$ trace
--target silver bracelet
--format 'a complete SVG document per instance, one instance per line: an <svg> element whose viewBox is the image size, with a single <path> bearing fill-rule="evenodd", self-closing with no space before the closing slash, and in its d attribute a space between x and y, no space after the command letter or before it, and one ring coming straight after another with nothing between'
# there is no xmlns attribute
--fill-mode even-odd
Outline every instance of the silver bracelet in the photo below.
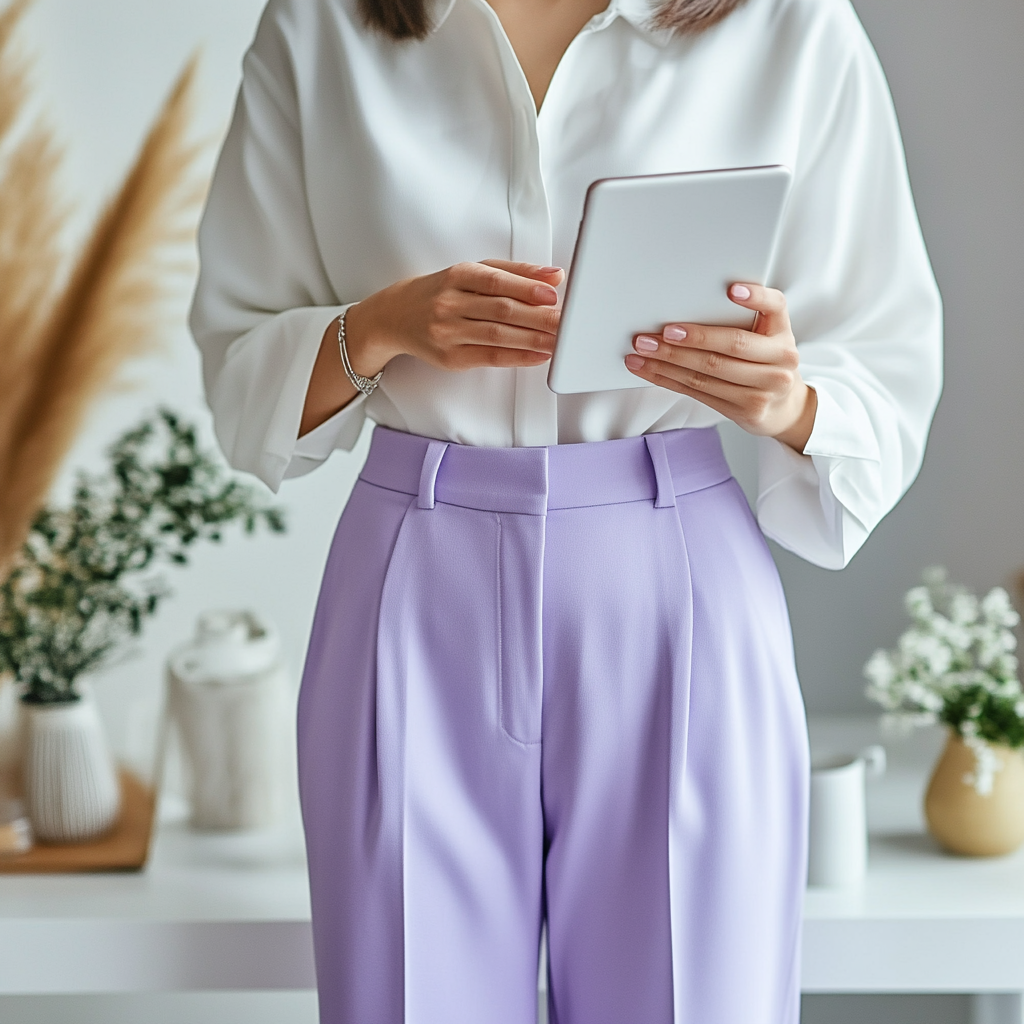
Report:
<svg viewBox="0 0 1024 1024"><path fill-rule="evenodd" d="M363 376L355 372L350 362L347 350L345 331L345 322L348 309L338 319L338 343L343 367L347 377L354 387L368 397L377 387L383 375L383 370L379 371L373 378Z"/></svg>

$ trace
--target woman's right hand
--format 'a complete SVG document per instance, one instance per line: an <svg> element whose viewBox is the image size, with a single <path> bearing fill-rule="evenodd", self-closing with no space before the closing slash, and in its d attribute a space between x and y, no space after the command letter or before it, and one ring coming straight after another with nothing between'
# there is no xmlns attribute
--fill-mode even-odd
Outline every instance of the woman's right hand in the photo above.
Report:
<svg viewBox="0 0 1024 1024"><path fill-rule="evenodd" d="M537 366L551 359L560 314L555 287L563 278L562 269L490 259L481 263L461 263L431 275L404 280L375 293L349 308L345 321L346 347L352 368L359 374L371 378L396 356L407 353L443 369L460 370L483 366L502 367ZM336 319L326 327L309 382L298 434L303 436L346 406L359 393L345 374L338 351Z"/></svg>
<svg viewBox="0 0 1024 1024"><path fill-rule="evenodd" d="M346 318L346 344L353 370L371 378L398 354L408 354L443 369L462 370L477 367L521 367L541 365L551 358L560 315L555 287L563 279L562 269L501 260L488 260L481 263L460 263L433 274L404 280L382 290L351 307Z"/></svg>

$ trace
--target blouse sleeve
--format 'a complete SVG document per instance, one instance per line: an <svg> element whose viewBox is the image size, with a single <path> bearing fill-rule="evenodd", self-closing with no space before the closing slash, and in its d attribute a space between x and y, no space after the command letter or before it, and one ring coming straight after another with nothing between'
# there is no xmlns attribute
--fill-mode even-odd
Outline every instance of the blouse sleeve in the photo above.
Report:
<svg viewBox="0 0 1024 1024"><path fill-rule="evenodd" d="M243 78L233 118L218 162L199 233L201 267L189 323L201 351L205 388L219 442L232 467L255 474L276 491L283 478L307 472L325 459L335 447L351 449L359 437L365 414L361 395L326 422L296 442L310 376L325 329L347 306L335 293L321 259L307 200L292 59L271 3L243 64Z"/></svg>
<svg viewBox="0 0 1024 1024"><path fill-rule="evenodd" d="M815 130L802 143L772 281L786 292L804 380L817 391L817 417L803 456L775 439L760 439L758 519L765 534L812 563L835 570L844 567L913 481L922 462L927 434L941 389L941 304L915 213L895 114L882 69L851 7L845 30L846 59L837 80L834 64L819 77L834 83Z"/></svg>

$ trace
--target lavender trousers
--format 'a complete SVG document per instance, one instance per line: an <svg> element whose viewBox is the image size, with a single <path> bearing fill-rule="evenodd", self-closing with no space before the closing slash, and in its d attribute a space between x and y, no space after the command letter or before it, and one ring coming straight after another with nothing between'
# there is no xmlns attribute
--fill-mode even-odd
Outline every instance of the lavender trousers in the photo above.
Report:
<svg viewBox="0 0 1024 1024"><path fill-rule="evenodd" d="M715 429L680 430L615 441L538 448L490 449L448 444L379 427L330 551L308 654L299 707L300 781L308 851L320 1011L323 1024L535 1024L539 936L547 922L551 1024L797 1024L808 777L806 728L784 598L770 552L724 459Z"/></svg>

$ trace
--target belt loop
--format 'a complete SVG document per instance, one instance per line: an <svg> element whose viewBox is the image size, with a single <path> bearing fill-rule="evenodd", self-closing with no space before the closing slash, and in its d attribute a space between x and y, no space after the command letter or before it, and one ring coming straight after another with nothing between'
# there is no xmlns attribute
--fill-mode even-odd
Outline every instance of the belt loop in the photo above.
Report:
<svg viewBox="0 0 1024 1024"><path fill-rule="evenodd" d="M428 445L424 457L421 469L417 504L420 509L433 509L435 505L435 482L440 465L448 447L448 443L436 440L431 440Z"/></svg>
<svg viewBox="0 0 1024 1024"><path fill-rule="evenodd" d="M656 499L654 504L656 508L671 507L676 506L675 495L675 490L663 436L659 432L643 435L654 471L657 487Z"/></svg>

